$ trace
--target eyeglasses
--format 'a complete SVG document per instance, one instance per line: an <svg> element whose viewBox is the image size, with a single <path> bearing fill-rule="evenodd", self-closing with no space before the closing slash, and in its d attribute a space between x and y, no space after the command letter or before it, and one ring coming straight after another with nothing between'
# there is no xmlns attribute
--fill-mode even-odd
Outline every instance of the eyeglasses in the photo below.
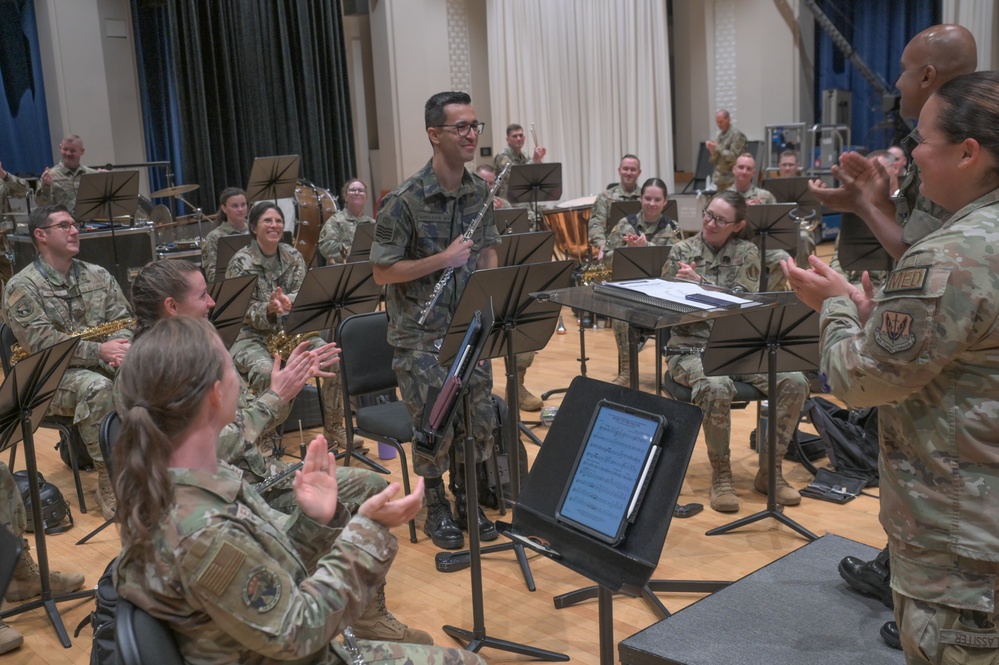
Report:
<svg viewBox="0 0 999 665"><path fill-rule="evenodd" d="M364 194L366 193L366 189L362 188L350 188L346 191L351 194Z"/></svg>
<svg viewBox="0 0 999 665"><path fill-rule="evenodd" d="M727 220L712 213L706 207L702 211L703 218L705 222L713 223L718 227L723 228L729 225L734 224L737 222Z"/></svg>
<svg viewBox="0 0 999 665"><path fill-rule="evenodd" d="M64 232L69 232L73 228L79 225L75 222L61 222L56 224L52 224L44 227L38 227L42 230L52 229L54 228Z"/></svg>
<svg viewBox="0 0 999 665"><path fill-rule="evenodd" d="M467 137L470 131L474 131L476 135L481 135L485 127L485 123L477 121L473 123L469 123L445 124L437 125L435 126L440 128L449 127L453 127L459 136L463 137Z"/></svg>

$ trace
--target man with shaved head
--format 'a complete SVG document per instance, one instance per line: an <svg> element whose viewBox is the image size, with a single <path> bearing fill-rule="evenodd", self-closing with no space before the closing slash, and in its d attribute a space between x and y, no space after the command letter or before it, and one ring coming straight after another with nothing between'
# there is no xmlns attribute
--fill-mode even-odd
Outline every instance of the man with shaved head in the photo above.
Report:
<svg viewBox="0 0 999 665"><path fill-rule="evenodd" d="M38 206L58 204L65 206L71 213L75 211L77 195L82 175L97 172L97 170L80 164L85 150L82 140L77 134L66 135L60 144L60 151L61 161L53 167L45 169L41 176L39 186L36 195L36 202Z"/></svg>
<svg viewBox="0 0 999 665"><path fill-rule="evenodd" d="M706 142L705 147L709 150L710 160L715 166L712 181L716 186L717 191L723 191L731 187L733 182L733 168L737 159L746 149L748 142L746 136L732 125L730 112L725 109L719 109L714 116L719 132L715 140Z"/></svg>

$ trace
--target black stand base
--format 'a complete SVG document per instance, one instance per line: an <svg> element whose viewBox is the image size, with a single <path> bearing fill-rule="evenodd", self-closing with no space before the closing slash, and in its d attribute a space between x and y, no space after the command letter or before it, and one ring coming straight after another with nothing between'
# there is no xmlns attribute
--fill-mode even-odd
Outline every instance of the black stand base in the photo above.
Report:
<svg viewBox="0 0 999 665"><path fill-rule="evenodd" d="M63 647L70 648L71 642L55 603L66 602L72 600L94 598L96 592L94 588L59 596L52 596L50 591L43 592L42 597L7 610L0 612L0 620L4 620L10 617L42 607L44 607L47 615Z"/></svg>
<svg viewBox="0 0 999 665"><path fill-rule="evenodd" d="M568 655L487 636L483 630L481 635L476 631L470 631L445 624L442 629L445 633L457 641L465 644L464 649L477 654L482 647L489 647L512 653L533 657L540 660L555 662L564 662L569 660Z"/></svg>
<svg viewBox="0 0 999 665"><path fill-rule="evenodd" d="M660 621L672 615L655 594L660 593L691 593L708 594L713 593L733 583L728 581L670 580L650 580L642 590L642 598ZM598 597L600 591L612 592L602 587L590 586L560 595L553 598L555 609L561 609Z"/></svg>
<svg viewBox="0 0 999 665"><path fill-rule="evenodd" d="M524 421L517 422L519 431L535 444L540 447L542 443L541 439L527 426L530 424L535 424L534 422L528 423ZM541 426L540 420L536 424Z"/></svg>
<svg viewBox="0 0 999 665"><path fill-rule="evenodd" d="M104 530L108 527L114 522L114 518L107 520L101 525L92 531L75 543L77 545L81 545L86 543L90 540L95 536Z"/></svg>
<svg viewBox="0 0 999 665"><path fill-rule="evenodd" d="M787 516L778 508L768 506L767 509L725 525L707 531L706 535L711 536L723 534L735 529L760 521L766 518L772 518L777 520L790 528L810 541L814 541L818 539L816 535Z"/></svg>
<svg viewBox="0 0 999 665"><path fill-rule="evenodd" d="M352 449L342 451L336 454L336 460L339 461L346 458L345 466L350 466L350 461L355 459L365 464L375 471L388 476L390 472L386 467L374 461L365 455Z"/></svg>
<svg viewBox="0 0 999 665"><path fill-rule="evenodd" d="M525 549L522 545L509 542L480 548L480 555L502 552L513 550L515 554L525 580L525 584L530 592L536 591L536 587L531 569L526 554ZM471 564L471 554L469 549L457 552L440 552L435 557L435 565L438 572L446 573L459 571L468 568Z"/></svg>

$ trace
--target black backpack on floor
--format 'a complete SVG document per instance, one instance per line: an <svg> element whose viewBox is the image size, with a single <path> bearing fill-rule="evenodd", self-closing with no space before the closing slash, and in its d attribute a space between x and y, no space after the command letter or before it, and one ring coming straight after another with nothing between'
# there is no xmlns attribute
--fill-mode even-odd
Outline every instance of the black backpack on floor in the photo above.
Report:
<svg viewBox="0 0 999 665"><path fill-rule="evenodd" d="M813 425L820 435L831 463L837 471L851 476L868 478L867 487L877 486L879 481L878 472L879 441L877 408L853 409L845 409L821 397L813 397L806 401L805 408L810 414Z"/></svg>
<svg viewBox="0 0 999 665"><path fill-rule="evenodd" d="M117 665L118 661L115 639L116 622L115 622L118 597L113 577L118 561L117 556L108 565L99 580L96 587L96 606L92 613L83 620L77 627L74 633L74 637L78 637L85 626L89 623L93 629L92 647L90 665Z"/></svg>

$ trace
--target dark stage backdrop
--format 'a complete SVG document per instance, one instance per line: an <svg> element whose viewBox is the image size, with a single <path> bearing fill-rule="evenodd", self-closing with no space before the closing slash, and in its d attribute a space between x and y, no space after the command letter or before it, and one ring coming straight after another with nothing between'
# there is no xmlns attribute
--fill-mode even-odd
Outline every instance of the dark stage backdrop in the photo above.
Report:
<svg viewBox="0 0 999 665"><path fill-rule="evenodd" d="M332 190L354 173L355 160L340 0L135 0L137 43L168 45L170 59L145 57L140 76L145 78L143 95L159 86L174 85L174 100L153 99L143 108L160 110L146 117L146 131L164 133L148 141L164 147L179 146L179 172L185 181L203 187L191 198L208 212L216 208L217 195L227 186L246 187L254 157L297 153L301 158L300 176ZM177 154L161 158L177 160Z"/></svg>

